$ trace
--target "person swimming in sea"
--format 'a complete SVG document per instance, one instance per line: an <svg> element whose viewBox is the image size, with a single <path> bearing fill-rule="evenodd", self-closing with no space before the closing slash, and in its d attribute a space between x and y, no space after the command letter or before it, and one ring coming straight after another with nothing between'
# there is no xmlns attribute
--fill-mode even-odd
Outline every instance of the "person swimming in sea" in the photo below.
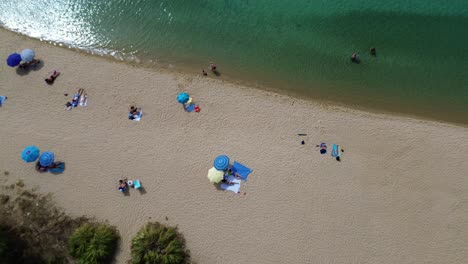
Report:
<svg viewBox="0 0 468 264"><path fill-rule="evenodd" d="M370 53L372 56L376 56L376 48L375 47L371 47L370 49Z"/></svg>
<svg viewBox="0 0 468 264"><path fill-rule="evenodd" d="M351 57L351 61L354 63L358 63L360 62L359 60L359 56L356 52L354 53L353 53Z"/></svg>

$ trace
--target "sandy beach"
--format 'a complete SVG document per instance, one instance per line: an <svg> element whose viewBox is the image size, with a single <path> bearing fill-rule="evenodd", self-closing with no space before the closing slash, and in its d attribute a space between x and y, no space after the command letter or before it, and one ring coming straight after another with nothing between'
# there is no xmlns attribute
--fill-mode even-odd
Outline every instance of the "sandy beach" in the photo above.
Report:
<svg viewBox="0 0 468 264"><path fill-rule="evenodd" d="M229 83L212 75L207 77L142 68L54 46L1 30L0 35L0 53L5 60L10 53L31 47L44 64L22 76L2 62L0 68L0 94L9 98L0 109L0 176L6 184L22 178L28 186L38 186L41 192L53 192L57 204L73 215L84 215L109 222L117 227L122 238L116 263L125 263L130 259L130 240L147 221L157 221L178 227L185 237L194 262L201 264L227 263L466 263L468 249L468 128L451 124L366 112L304 100ZM208 181L206 175L216 155L225 154L255 170L241 189L242 195L218 190ZM55 152L57 160L66 161L66 170L62 175L38 174L31 163L25 164L20 157L21 151L28 145ZM79 88L85 88L89 96L88 106L65 111L65 104ZM329 155L321 155L315 146L321 142L340 144L345 151L339 163ZM125 177L141 180L145 192L131 190L128 197L117 191L117 181ZM186 90L201 107L201 113L186 113L176 99L177 94ZM127 110L132 103L142 108L145 114L139 123L127 119ZM47 85L43 80L54 70L62 72L53 86Z"/></svg>

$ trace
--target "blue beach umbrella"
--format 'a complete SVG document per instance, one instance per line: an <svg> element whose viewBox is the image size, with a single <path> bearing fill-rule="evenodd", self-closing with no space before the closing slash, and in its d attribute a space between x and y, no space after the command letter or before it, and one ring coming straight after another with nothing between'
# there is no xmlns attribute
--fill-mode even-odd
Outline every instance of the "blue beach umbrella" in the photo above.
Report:
<svg viewBox="0 0 468 264"><path fill-rule="evenodd" d="M27 146L23 151L21 155L21 158L26 162L34 162L39 157L40 151L36 146Z"/></svg>
<svg viewBox="0 0 468 264"><path fill-rule="evenodd" d="M34 59L35 55L35 52L33 50L29 49L22 50L20 54L22 61L26 62L30 62Z"/></svg>
<svg viewBox="0 0 468 264"><path fill-rule="evenodd" d="M214 167L218 170L226 170L229 165L229 161L230 161L228 156L224 155L221 155L217 157L216 158L214 161Z"/></svg>
<svg viewBox="0 0 468 264"><path fill-rule="evenodd" d="M40 155L39 161L40 165L46 167L52 165L54 161L54 153L49 151L46 151Z"/></svg>
<svg viewBox="0 0 468 264"><path fill-rule="evenodd" d="M188 101L190 97L189 94L185 93L187 92L184 92L180 93L177 97L177 101L180 103L184 104Z"/></svg>
<svg viewBox="0 0 468 264"><path fill-rule="evenodd" d="M21 55L17 53L10 54L6 61L8 66L13 67L14 67L20 64L21 60Z"/></svg>

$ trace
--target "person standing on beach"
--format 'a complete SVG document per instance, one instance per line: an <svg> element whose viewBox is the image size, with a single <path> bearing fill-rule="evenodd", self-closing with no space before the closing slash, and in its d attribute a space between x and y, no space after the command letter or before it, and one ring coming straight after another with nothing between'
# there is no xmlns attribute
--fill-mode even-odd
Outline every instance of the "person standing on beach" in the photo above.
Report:
<svg viewBox="0 0 468 264"><path fill-rule="evenodd" d="M212 72L216 72L217 67L215 63L214 62L210 62L210 68Z"/></svg>

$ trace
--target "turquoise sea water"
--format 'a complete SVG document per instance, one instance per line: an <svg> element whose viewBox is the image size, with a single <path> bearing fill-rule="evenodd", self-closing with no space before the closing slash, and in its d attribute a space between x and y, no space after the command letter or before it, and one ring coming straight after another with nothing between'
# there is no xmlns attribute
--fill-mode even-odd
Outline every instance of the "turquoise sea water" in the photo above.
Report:
<svg viewBox="0 0 468 264"><path fill-rule="evenodd" d="M47 41L51 41L134 62L199 72L211 60L217 63L223 78L239 79L319 99L332 100L356 106L361 106L427 116L450 121L468 123L468 0L462 0L281 0L53 0L1 0L0 5L0 22L5 28ZM353 52L359 52L362 61L359 65L351 63L350 56ZM370 56L368 52L371 46L377 47L377 57Z"/></svg>

